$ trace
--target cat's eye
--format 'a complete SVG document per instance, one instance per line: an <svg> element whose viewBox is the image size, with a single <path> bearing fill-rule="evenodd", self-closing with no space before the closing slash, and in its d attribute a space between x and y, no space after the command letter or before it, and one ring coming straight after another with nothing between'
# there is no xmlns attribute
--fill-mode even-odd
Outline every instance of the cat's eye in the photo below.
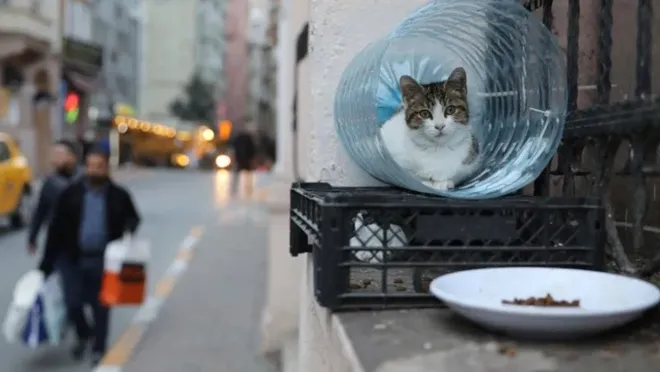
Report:
<svg viewBox="0 0 660 372"><path fill-rule="evenodd" d="M432 117L432 116L431 112L427 110L424 110L419 112L419 116L423 119L431 119Z"/></svg>
<svg viewBox="0 0 660 372"><path fill-rule="evenodd" d="M445 110L445 115L451 115L455 114L457 110L455 106L448 106Z"/></svg>

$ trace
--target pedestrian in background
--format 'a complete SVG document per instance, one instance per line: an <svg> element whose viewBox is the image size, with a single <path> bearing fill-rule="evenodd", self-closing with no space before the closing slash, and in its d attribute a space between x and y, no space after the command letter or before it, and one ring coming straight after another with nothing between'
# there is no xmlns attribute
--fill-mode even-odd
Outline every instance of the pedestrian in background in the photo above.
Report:
<svg viewBox="0 0 660 372"><path fill-rule="evenodd" d="M232 184L231 191L235 196L238 191L239 185L242 176L245 182L244 186L248 195L251 193L252 183L252 176L251 172L253 168L253 164L256 154L256 148L254 136L249 130L243 130L235 136L232 142L232 146L234 151L234 174L232 178Z"/></svg>
<svg viewBox="0 0 660 372"><path fill-rule="evenodd" d="M87 155L85 176L74 182L62 192L56 204L48 231L45 252L39 267L47 276L52 272L57 261L63 281L65 299L70 320L76 328L77 341L72 350L73 359L79 360L83 358L92 341L92 365L98 364L107 350L109 318L109 308L100 303L99 298L104 268L104 255L107 244L111 241L119 239L127 232L134 233L139 226L140 218L128 191L111 180L109 170L109 154L101 149L91 149ZM87 304L92 309L94 326L90 326L86 318L84 308Z"/></svg>
<svg viewBox="0 0 660 372"><path fill-rule="evenodd" d="M47 224L50 219L54 204L60 194L79 173L77 163L77 155L75 146L71 141L61 140L54 143L51 150L51 160L53 168L53 172L44 179L36 206L32 213L32 216L28 232L28 253L33 255L36 251L36 246L39 233L43 225Z"/></svg>

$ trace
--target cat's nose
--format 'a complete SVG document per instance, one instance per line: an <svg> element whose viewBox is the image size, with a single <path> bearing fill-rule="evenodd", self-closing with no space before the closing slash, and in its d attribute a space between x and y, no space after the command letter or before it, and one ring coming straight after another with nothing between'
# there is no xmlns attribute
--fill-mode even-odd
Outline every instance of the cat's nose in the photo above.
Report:
<svg viewBox="0 0 660 372"><path fill-rule="evenodd" d="M445 127L445 125L443 124L436 124L435 127L438 131L442 131Z"/></svg>

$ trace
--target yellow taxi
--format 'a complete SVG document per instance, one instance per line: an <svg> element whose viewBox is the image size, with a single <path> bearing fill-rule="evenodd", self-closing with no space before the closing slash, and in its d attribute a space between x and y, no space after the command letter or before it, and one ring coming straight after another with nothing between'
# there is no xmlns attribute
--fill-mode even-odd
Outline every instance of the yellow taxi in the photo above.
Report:
<svg viewBox="0 0 660 372"><path fill-rule="evenodd" d="M25 157L20 150L16 141L10 136L4 133L0 132L0 218L7 218L12 228L19 228L28 222L31 207L30 203L31 199L31 195L32 171Z"/></svg>

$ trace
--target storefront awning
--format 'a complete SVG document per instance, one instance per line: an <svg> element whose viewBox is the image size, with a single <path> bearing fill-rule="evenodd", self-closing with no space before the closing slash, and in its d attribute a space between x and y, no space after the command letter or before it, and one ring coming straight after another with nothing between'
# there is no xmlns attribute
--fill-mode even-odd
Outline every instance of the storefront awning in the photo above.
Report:
<svg viewBox="0 0 660 372"><path fill-rule="evenodd" d="M82 93L92 93L99 89L99 82L97 76L89 76L72 70L65 67L64 71L64 75L66 79L74 88Z"/></svg>

